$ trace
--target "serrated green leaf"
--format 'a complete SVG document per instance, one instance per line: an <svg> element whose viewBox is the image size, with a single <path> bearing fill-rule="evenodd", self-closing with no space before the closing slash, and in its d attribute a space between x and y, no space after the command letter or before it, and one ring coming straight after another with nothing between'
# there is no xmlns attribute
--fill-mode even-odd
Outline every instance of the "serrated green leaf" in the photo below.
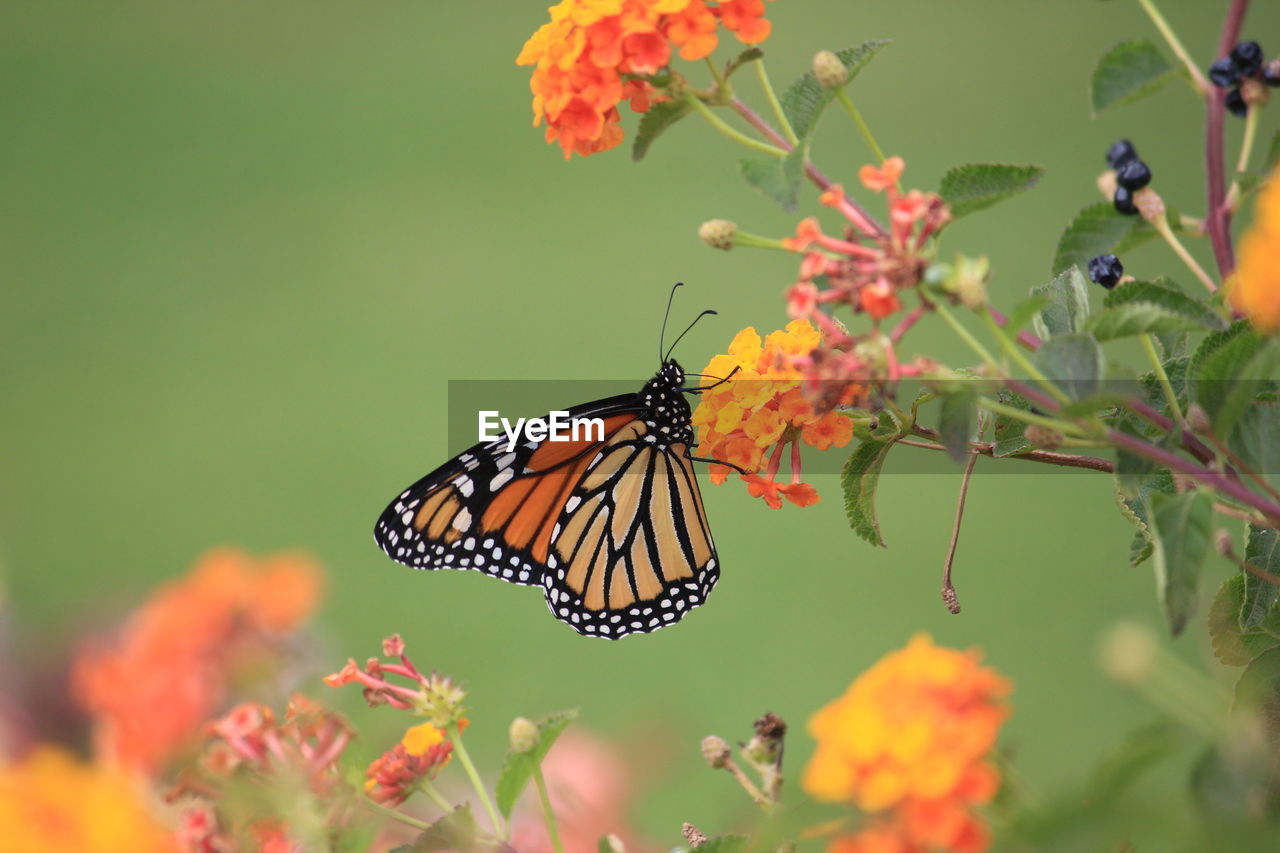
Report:
<svg viewBox="0 0 1280 853"><path fill-rule="evenodd" d="M992 428L993 438L992 455L997 458L1016 455L1036 448L1025 437L1025 421L1004 415L997 415ZM1028 402L1018 394L1001 389L997 395L997 401L1025 411L1031 410Z"/></svg>
<svg viewBox="0 0 1280 853"><path fill-rule="evenodd" d="M1031 296L1044 299L1046 303L1040 311L1033 316L1033 325L1040 338L1050 338L1054 335L1081 331L1090 312L1088 285L1079 268L1074 266L1065 270L1048 283L1031 288Z"/></svg>
<svg viewBox="0 0 1280 853"><path fill-rule="evenodd" d="M1074 265L1086 269L1089 260L1099 255L1109 253L1122 254L1156 236L1155 230L1139 216L1128 216L1118 213L1110 202L1100 202L1081 210L1067 227L1059 239L1051 271L1055 275Z"/></svg>
<svg viewBox="0 0 1280 853"><path fill-rule="evenodd" d="M1100 341L1106 341L1143 334L1161 334L1174 332L1199 330L1203 328L1199 322L1154 303L1133 301L1105 308L1089 317L1084 328Z"/></svg>
<svg viewBox="0 0 1280 853"><path fill-rule="evenodd" d="M665 131L692 111L692 106L685 100L674 100L652 104L647 112L641 117L632 149L632 161L639 161L644 158L653 142Z"/></svg>
<svg viewBox="0 0 1280 853"><path fill-rule="evenodd" d="M1138 474L1122 470L1122 464L1118 458L1116 474L1116 495L1122 514L1135 525L1135 534L1130 545L1129 559L1131 567L1136 567L1150 557L1154 549L1153 539L1148 524L1148 504L1151 494L1158 492L1172 495L1176 492L1171 473L1165 468Z"/></svg>
<svg viewBox="0 0 1280 853"><path fill-rule="evenodd" d="M1229 666L1244 666L1264 651L1280 645L1280 612L1273 608L1268 611L1261 620L1247 627L1242 627L1241 618L1247 608L1246 597L1245 573L1241 571L1221 585L1210 608L1208 618L1208 631L1215 657L1222 663Z"/></svg>
<svg viewBox="0 0 1280 853"><path fill-rule="evenodd" d="M1092 111L1095 116L1111 106L1136 100L1155 91L1170 78L1173 68L1154 44L1146 40L1135 40L1114 45L1099 61L1091 74L1090 90Z"/></svg>
<svg viewBox="0 0 1280 853"><path fill-rule="evenodd" d="M864 441L855 448L846 461L841 476L846 515L853 530L862 538L871 544L883 547L885 544L881 535L875 509L875 497L880 473L886 458L896 440L895 436Z"/></svg>
<svg viewBox="0 0 1280 853"><path fill-rule="evenodd" d="M1247 572L1242 572L1243 592L1239 621L1241 630L1248 630L1264 622L1273 610L1280 595L1280 588L1270 581ZM1248 535L1244 559L1246 563L1274 576L1280 576L1280 532L1273 528L1261 527L1251 523L1248 527Z"/></svg>
<svg viewBox="0 0 1280 853"><path fill-rule="evenodd" d="M938 430L940 443L947 449L948 455L959 464L966 462L970 454L969 443L973 434L976 417L974 394L963 391L943 396L940 409Z"/></svg>
<svg viewBox="0 0 1280 853"><path fill-rule="evenodd" d="M834 97L833 90L823 88L817 81L813 73L809 71L799 77L783 94L780 99L781 105L795 133L803 140L810 137L822 112ZM844 65L848 73L848 82L852 81L866 64L890 40L871 40L857 46L836 51L836 55Z"/></svg>
<svg viewBox="0 0 1280 853"><path fill-rule="evenodd" d="M1201 567L1211 547L1213 515L1212 500L1205 492L1198 490L1170 496L1157 492L1150 495L1148 523L1153 537L1154 549L1152 555L1156 578L1158 599L1162 604L1171 632L1175 637L1184 629L1187 621L1194 612Z"/></svg>
<svg viewBox="0 0 1280 853"><path fill-rule="evenodd" d="M1115 307L1132 303L1153 304L1183 316L1203 329L1219 331L1226 328L1227 323L1216 311L1177 288L1163 282L1141 281L1132 281L1115 288L1108 293L1104 300L1104 307Z"/></svg>
<svg viewBox="0 0 1280 853"><path fill-rule="evenodd" d="M1034 358L1037 367L1052 381L1074 400L1081 400L1097 393L1102 376L1104 362L1101 346L1092 335L1085 333L1074 334L1064 333L1050 338L1036 352Z"/></svg>
<svg viewBox="0 0 1280 853"><path fill-rule="evenodd" d="M1189 370L1193 397L1215 421L1231 394L1235 380L1262 345L1262 340L1244 320L1223 332L1212 334L1206 337L1192 359Z"/></svg>
<svg viewBox="0 0 1280 853"><path fill-rule="evenodd" d="M796 210L799 192L804 173L804 166L807 153L807 143L803 143L783 158L752 159L740 161L741 172L747 182L780 203L786 211Z"/></svg>
<svg viewBox="0 0 1280 853"><path fill-rule="evenodd" d="M1277 372L1280 368L1280 338L1272 337L1261 342L1243 366L1227 377L1229 387L1213 422L1214 432L1220 436L1230 436L1238 421L1260 393L1274 389ZM1209 358L1205 364L1206 369L1212 369L1214 358Z"/></svg>
<svg viewBox="0 0 1280 853"><path fill-rule="evenodd" d="M939 193L948 205L953 218L958 218L989 207L1003 200L1032 188L1044 173L1043 166L985 163L987 164L966 164L952 168L941 179Z"/></svg>
<svg viewBox="0 0 1280 853"><path fill-rule="evenodd" d="M1265 477L1280 474L1280 403L1257 401L1243 415L1228 439L1228 444L1232 451L1240 457L1247 467Z"/></svg>
<svg viewBox="0 0 1280 853"><path fill-rule="evenodd" d="M509 817L519 796L556 740L565 729L579 715L575 709L548 716L538 723L538 740L533 749L523 753L512 751L508 753L495 786L495 796L497 807L504 817Z"/></svg>

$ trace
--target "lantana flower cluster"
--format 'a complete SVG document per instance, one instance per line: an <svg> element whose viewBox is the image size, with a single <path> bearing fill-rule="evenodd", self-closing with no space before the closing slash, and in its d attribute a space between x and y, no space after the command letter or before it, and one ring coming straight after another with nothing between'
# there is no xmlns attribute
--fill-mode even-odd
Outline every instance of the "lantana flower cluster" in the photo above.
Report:
<svg viewBox="0 0 1280 853"><path fill-rule="evenodd" d="M817 799L850 803L873 818L858 834L837 840L830 849L834 853L862 853L887 850L912 853L941 850L963 853L985 850L989 832L974 809L992 800L999 786L999 775L989 759L1000 728L1011 712L1005 699L1011 689L1008 681L995 670L981 665L978 651L959 651L937 646L927 634L917 634L905 649L889 654L855 680L845 694L817 712L808 725L819 746L804 773L803 787Z"/></svg>
<svg viewBox="0 0 1280 853"><path fill-rule="evenodd" d="M202 725L222 707L237 669L265 660L267 652L303 623L319 601L322 582L319 568L307 558L296 555L281 555L258 560L240 551L226 549L209 553L187 576L160 589L128 621L114 645L86 647L74 664L71 682L73 696L95 721L95 748L104 759L147 772L157 772L200 734Z"/></svg>
<svg viewBox="0 0 1280 853"><path fill-rule="evenodd" d="M575 152L583 156L612 148L624 138L617 104L627 99L635 112L646 113L658 92L648 79L666 70L675 51L686 61L707 58L717 47L720 25L733 32L741 42L754 45L767 39L771 25L764 17L764 0L721 0L715 4L699 0L564 0L550 9L551 20L529 38L515 62L535 66L530 85L533 93L534 126L547 123L547 142L559 142L567 159Z"/></svg>
<svg viewBox="0 0 1280 853"><path fill-rule="evenodd" d="M1241 240L1238 265L1229 293L1232 305L1247 316L1258 329L1267 333L1280 330L1280 170L1273 172L1257 199L1253 224Z"/></svg>
<svg viewBox="0 0 1280 853"><path fill-rule="evenodd" d="M713 357L704 370L704 392L691 420L698 429L699 452L726 463L711 465L710 477L715 484L724 483L731 469L737 468L751 495L762 498L773 509L781 508L783 498L802 508L820 500L814 486L801 481L800 443L819 449L847 446L852 437L852 420L837 411L817 412L804 394L800 381L804 376L793 364L809 356L821 344L822 335L808 320L796 320L762 339L752 326L742 330L731 343L727 353ZM791 482L776 482L785 450L790 444Z"/></svg>
<svg viewBox="0 0 1280 853"><path fill-rule="evenodd" d="M400 742L373 762L366 771L365 792L376 802L397 806L410 796L422 780L432 779L450 760L452 753L452 743L446 739L446 733L427 722L407 729Z"/></svg>

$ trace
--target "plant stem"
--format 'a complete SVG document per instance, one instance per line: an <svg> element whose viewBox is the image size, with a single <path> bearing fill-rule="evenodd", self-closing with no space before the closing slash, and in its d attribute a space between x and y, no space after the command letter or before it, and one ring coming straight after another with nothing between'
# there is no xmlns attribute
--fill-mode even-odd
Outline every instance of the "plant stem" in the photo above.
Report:
<svg viewBox="0 0 1280 853"><path fill-rule="evenodd" d="M1039 425L1067 435L1086 436L1085 432L1075 424L1065 421L1040 415L1005 404L984 396L979 396L977 401L980 406L994 413L1003 415L1027 423Z"/></svg>
<svg viewBox="0 0 1280 853"><path fill-rule="evenodd" d="M1025 330L1019 330L1017 334L1017 342L1027 349L1033 351L1037 350L1044 342L1037 336ZM1009 320L1002 312L989 305L987 309L995 321L1002 329L1007 327Z"/></svg>
<svg viewBox="0 0 1280 853"><path fill-rule="evenodd" d="M1155 348L1154 340L1151 334L1145 332L1140 336L1140 341L1147 356L1152 365L1156 377L1167 399L1175 423L1181 425L1185 420L1176 396L1164 367Z"/></svg>
<svg viewBox="0 0 1280 853"><path fill-rule="evenodd" d="M731 127L712 111L696 94L687 93L687 100L713 127L730 139L750 149L779 158L786 156L787 150L760 141L752 138Z"/></svg>
<svg viewBox="0 0 1280 853"><path fill-rule="evenodd" d="M1231 212L1224 204L1225 187L1223 130L1225 111L1225 92L1215 87L1209 90L1206 99L1206 118L1205 151L1207 198L1205 225L1212 244L1219 275L1225 280L1235 266L1234 253L1230 233ZM1249 4L1248 0L1232 0L1220 36L1217 58L1226 57L1238 39L1242 23Z"/></svg>
<svg viewBox="0 0 1280 853"><path fill-rule="evenodd" d="M977 453L970 453L963 472L950 542L944 562L943 574L942 597L948 609L953 614L960 614L960 607L952 579L952 569L962 523L969 484L978 457Z"/></svg>
<svg viewBox="0 0 1280 853"><path fill-rule="evenodd" d="M1255 139L1260 110L1258 105L1252 105L1246 114L1244 134L1237 163L1231 186L1224 204L1229 210L1234 212L1240 200L1241 194L1241 175L1247 169Z"/></svg>
<svg viewBox="0 0 1280 853"><path fill-rule="evenodd" d="M556 853L564 853L564 849L559 835L557 821L549 797L540 764L534 763L533 775L551 842Z"/></svg>
<svg viewBox="0 0 1280 853"><path fill-rule="evenodd" d="M724 766L735 778L756 804L768 811L773 804L731 758L726 758Z"/></svg>
<svg viewBox="0 0 1280 853"><path fill-rule="evenodd" d="M844 86L838 86L834 89L836 98L843 106L852 119L870 149L882 166L886 158L865 121L849 96Z"/></svg>
<svg viewBox="0 0 1280 853"><path fill-rule="evenodd" d="M505 838L505 830L502 822L463 743L460 731L456 722L452 722L448 725L447 730L453 749L478 795L496 833L500 836Z"/></svg>
<svg viewBox="0 0 1280 853"><path fill-rule="evenodd" d="M981 312L983 318L1007 355L1011 358L1026 372L1028 376L1062 404L1068 404L1072 401L1069 396L1050 381L1016 346L996 321L989 309Z"/></svg>
<svg viewBox="0 0 1280 853"><path fill-rule="evenodd" d="M419 782L419 787L426 796L436 805L446 813L454 811L454 806L445 799L430 781L424 779Z"/></svg>
<svg viewBox="0 0 1280 853"><path fill-rule="evenodd" d="M1169 226L1166 215L1162 214L1149 220L1161 236L1165 240L1184 263L1211 293L1217 291L1218 287L1194 258L1186 249Z"/></svg>
<svg viewBox="0 0 1280 853"><path fill-rule="evenodd" d="M1114 472L1114 464L1109 460L1093 457L1039 450L1031 450L1001 459L1028 461L1064 467L1078 468L1108 473ZM970 450L981 455L994 458L994 444L985 442L970 442ZM945 452L947 448L939 444L912 441L908 439L900 439L898 443L925 449ZM912 430L914 434L935 439L939 437L938 431L925 427L916 426Z"/></svg>
<svg viewBox="0 0 1280 853"><path fill-rule="evenodd" d="M360 797L361 802L369 808L397 821L420 831L424 831L430 828L430 824L378 803L366 796Z"/></svg>
<svg viewBox="0 0 1280 853"><path fill-rule="evenodd" d="M1151 19L1173 52L1184 65L1190 76L1190 84L1197 94L1203 97L1208 93L1210 85L1200 70L1193 61L1176 35L1162 14L1151 0L1138 0L1139 4Z"/></svg>
<svg viewBox="0 0 1280 853"><path fill-rule="evenodd" d="M716 84L716 94L728 94L725 79L716 67L710 56L706 56L705 59L706 64Z"/></svg>
<svg viewBox="0 0 1280 853"><path fill-rule="evenodd" d="M1000 367L989 351L960 323L946 306L940 302L935 302L934 307L936 312L969 347L975 352L992 371L999 371Z"/></svg>
<svg viewBox="0 0 1280 853"><path fill-rule="evenodd" d="M1264 490L1273 498L1280 502L1280 493L1268 483L1266 479L1247 465L1218 436L1210 431L1203 432L1205 437L1221 455Z"/></svg>
<svg viewBox="0 0 1280 853"><path fill-rule="evenodd" d="M793 148L799 144L799 140L786 115L774 91L762 58L756 58L753 62L761 86L772 111L786 139Z"/></svg>

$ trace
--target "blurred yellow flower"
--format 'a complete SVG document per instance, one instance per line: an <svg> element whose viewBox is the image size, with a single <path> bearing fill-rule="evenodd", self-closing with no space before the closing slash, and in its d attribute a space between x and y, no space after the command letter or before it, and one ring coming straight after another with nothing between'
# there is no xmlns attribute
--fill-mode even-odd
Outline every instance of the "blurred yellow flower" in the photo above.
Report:
<svg viewBox="0 0 1280 853"><path fill-rule="evenodd" d="M927 634L917 634L905 649L889 654L855 680L845 694L817 712L808 725L819 746L802 779L805 790L820 800L848 802L871 814L888 813L874 833L897 832L905 843L956 851L980 850L985 848L985 831L970 810L990 800L998 786L998 775L987 759L1010 709L1004 700L1011 686L996 670L981 666L978 652L964 652L936 646Z"/></svg>
<svg viewBox="0 0 1280 853"><path fill-rule="evenodd" d="M1276 170L1265 185L1256 202L1254 222L1240 242L1239 262L1229 290L1230 303L1238 310L1244 313L1261 332L1273 332L1280 328L1280 170Z"/></svg>
<svg viewBox="0 0 1280 853"><path fill-rule="evenodd" d="M141 853L177 851L176 837L148 812L132 779L120 772L81 762L58 747L40 746L18 763L0 766L0 838L5 849L46 853L114 853L118 851Z"/></svg>

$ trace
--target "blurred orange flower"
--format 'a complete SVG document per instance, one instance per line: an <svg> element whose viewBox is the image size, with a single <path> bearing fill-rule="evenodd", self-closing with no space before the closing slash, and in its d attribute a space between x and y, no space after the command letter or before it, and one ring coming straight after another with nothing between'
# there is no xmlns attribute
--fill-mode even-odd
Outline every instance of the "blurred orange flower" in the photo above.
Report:
<svg viewBox="0 0 1280 853"><path fill-rule="evenodd" d="M980 655L974 650L963 652L936 646L927 634L917 634L903 650L889 654L854 681L845 694L819 711L810 721L810 730L819 744L803 775L803 788L822 800L848 802L878 818L861 834L839 841L831 850L851 851L940 849L962 853L986 849L986 829L972 809L992 799L999 785L998 773L988 760L999 730L1011 711L1004 700L1011 688L1007 680L994 670L980 665ZM881 843L886 836L902 842L898 848Z"/></svg>
<svg viewBox="0 0 1280 853"><path fill-rule="evenodd" d="M1256 202L1254 222L1241 240L1238 266L1230 286L1229 296L1232 306L1245 314L1260 331L1269 333L1280 329L1280 170L1276 170L1268 181Z"/></svg>
<svg viewBox="0 0 1280 853"><path fill-rule="evenodd" d="M799 441L819 449L845 446L852 438L852 421L834 410L819 415L801 389L802 373L793 362L806 357L820 345L823 336L808 320L794 320L784 328L763 338L750 326L737 333L725 354L714 356L703 371L705 388L691 421L698 429L699 452L728 464L711 466L712 482L723 484L732 466L738 468L751 496L762 498L770 508L781 508L783 498L802 508L818 501L816 489L800 481ZM790 484L779 484L775 478L781 466L782 452L789 443L792 447Z"/></svg>
<svg viewBox="0 0 1280 853"><path fill-rule="evenodd" d="M275 638L297 628L315 608L323 588L320 569L305 556L283 555L257 560L240 551L226 549L209 553L183 578L163 586L129 618L114 644L85 648L74 663L70 688L76 700L95 720L95 747L105 759L154 773L189 744L224 701L237 662L252 660Z"/></svg>
<svg viewBox="0 0 1280 853"><path fill-rule="evenodd" d="M535 127L547 120L547 142L559 141L567 160L574 151L583 156L615 147L623 138L617 105L627 99L635 112L646 112L658 92L646 79L667 68L674 48L686 60L699 60L714 51L718 43L717 28L721 23L744 43L755 44L767 38L771 26L764 18L763 0L723 0L716 6L702 0L564 0L549 9L551 20L529 38L515 62L535 66L531 81Z"/></svg>
<svg viewBox="0 0 1280 853"><path fill-rule="evenodd" d="M82 763L60 748L40 745L18 763L0 766L0 845L10 850L46 853L114 853L119 850L134 853L177 853L176 837L150 814L134 781L121 771Z"/></svg>

